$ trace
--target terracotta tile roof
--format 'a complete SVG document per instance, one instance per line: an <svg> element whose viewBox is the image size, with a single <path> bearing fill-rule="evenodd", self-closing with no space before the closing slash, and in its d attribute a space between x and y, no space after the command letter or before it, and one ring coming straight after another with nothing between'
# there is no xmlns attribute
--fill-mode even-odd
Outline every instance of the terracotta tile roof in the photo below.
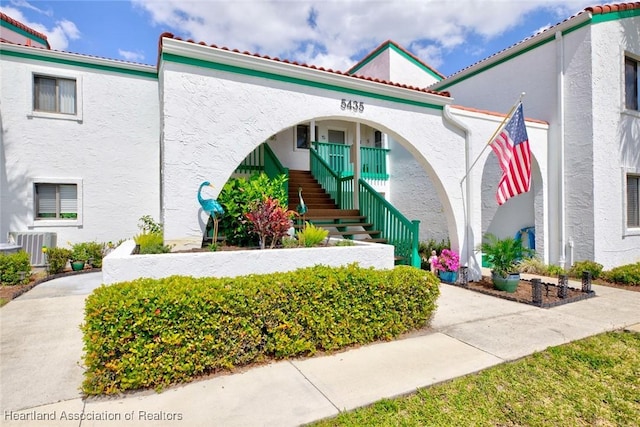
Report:
<svg viewBox="0 0 640 427"><path fill-rule="evenodd" d="M593 14L603 14L628 10L640 9L640 2L633 2L631 3L623 3L606 5L589 7L585 8L584 12L585 11L591 12Z"/></svg>
<svg viewBox="0 0 640 427"><path fill-rule="evenodd" d="M363 76L354 75L330 68L318 67L314 65L310 65L276 57L271 57L267 55L263 55L246 51L242 52L237 49L230 49L226 47L220 47L214 44L208 45L201 41L196 43L193 39L183 40L182 38L175 36L171 33L166 32L160 35L159 42L159 57L162 49L162 38L168 38L180 41L184 41L204 46L246 55L288 64L340 75L347 77L359 79L411 90L422 92L445 97L450 97L449 91L437 91L424 88L420 88L404 84L395 83L380 79Z"/></svg>
<svg viewBox="0 0 640 427"><path fill-rule="evenodd" d="M481 60L458 71L447 77L447 79L455 76L460 73L476 66L496 56L546 32L551 31L560 25L585 13L600 14L604 14L628 10L640 9L640 2L633 2L631 3L622 3L607 5L588 7L574 15L562 21L516 43L488 57ZM434 86L441 82L437 82Z"/></svg>
<svg viewBox="0 0 640 427"><path fill-rule="evenodd" d="M458 105L452 104L451 108L473 112L494 116L503 118L507 116L507 114L493 111L480 109ZM548 125L549 123L545 121L537 119L527 118L525 116L524 120L528 122Z"/></svg>
<svg viewBox="0 0 640 427"><path fill-rule="evenodd" d="M0 12L0 19L28 33L44 40L48 49L50 46L46 35L43 34L10 17L4 13Z"/></svg>
<svg viewBox="0 0 640 427"><path fill-rule="evenodd" d="M406 54L420 64L430 70L435 74L441 77L441 78L445 78L445 76L432 67L425 63L417 57L397 43L392 40L388 40L382 43L368 54L362 59L352 66L346 73L350 73L360 65L368 61L372 57L385 47L390 44L394 46Z"/></svg>

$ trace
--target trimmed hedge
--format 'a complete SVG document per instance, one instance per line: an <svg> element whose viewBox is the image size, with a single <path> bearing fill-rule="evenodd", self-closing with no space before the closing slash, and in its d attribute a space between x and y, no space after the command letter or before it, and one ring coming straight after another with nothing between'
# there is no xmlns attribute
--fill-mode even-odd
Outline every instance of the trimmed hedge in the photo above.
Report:
<svg viewBox="0 0 640 427"><path fill-rule="evenodd" d="M27 252L20 250L19 252L7 254L3 253L0 253L0 285L16 285L28 282L31 272L30 256ZM20 277L22 272L25 276Z"/></svg>
<svg viewBox="0 0 640 427"><path fill-rule="evenodd" d="M159 388L173 383L190 381L197 376L272 358L284 358L340 349L350 345L390 339L408 331L426 326L436 308L436 300L439 295L439 281L430 273L407 266L399 266L392 270L365 269L354 265L336 268L321 266L300 269L293 272L243 276L234 278L195 278L175 276L164 279L140 279L97 289L87 299L83 326L86 370L83 391L88 394L111 394L138 388Z"/></svg>

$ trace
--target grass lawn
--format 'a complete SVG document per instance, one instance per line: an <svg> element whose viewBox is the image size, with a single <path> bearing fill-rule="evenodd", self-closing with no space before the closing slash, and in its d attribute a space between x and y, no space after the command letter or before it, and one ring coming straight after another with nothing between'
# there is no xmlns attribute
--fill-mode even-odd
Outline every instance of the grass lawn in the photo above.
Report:
<svg viewBox="0 0 640 427"><path fill-rule="evenodd" d="M640 333L624 332L611 332L549 349L514 362L497 366L484 371L420 390L409 396L381 401L371 406L342 414L337 417L313 425L320 426L575 426L640 426Z"/></svg>

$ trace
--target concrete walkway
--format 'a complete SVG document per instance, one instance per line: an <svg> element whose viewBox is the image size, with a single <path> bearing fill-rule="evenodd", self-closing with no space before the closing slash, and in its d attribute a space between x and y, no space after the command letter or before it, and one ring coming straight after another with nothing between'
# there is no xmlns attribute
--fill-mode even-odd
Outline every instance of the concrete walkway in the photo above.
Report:
<svg viewBox="0 0 640 427"><path fill-rule="evenodd" d="M327 356L278 362L171 388L159 393L149 391L130 394L123 398L94 398L83 400L79 391L82 380L82 339L79 326L82 321L85 296L101 284L101 272L55 279L40 285L0 309L0 424L5 426L295 426L327 417L386 398L413 392L418 388L467 374L553 346L600 333L640 324L640 293L594 286L598 297L550 309L541 309L484 295L442 284L438 310L433 320L431 330L391 342L375 344Z"/></svg>

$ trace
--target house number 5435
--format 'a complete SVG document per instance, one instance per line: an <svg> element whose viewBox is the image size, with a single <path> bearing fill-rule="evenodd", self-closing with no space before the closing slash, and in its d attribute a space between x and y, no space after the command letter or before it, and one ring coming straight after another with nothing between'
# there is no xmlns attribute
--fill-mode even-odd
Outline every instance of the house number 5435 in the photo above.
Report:
<svg viewBox="0 0 640 427"><path fill-rule="evenodd" d="M363 112L364 110L364 103L360 101L356 101L352 100L342 99L341 101L340 108L343 110L350 110L356 112Z"/></svg>

